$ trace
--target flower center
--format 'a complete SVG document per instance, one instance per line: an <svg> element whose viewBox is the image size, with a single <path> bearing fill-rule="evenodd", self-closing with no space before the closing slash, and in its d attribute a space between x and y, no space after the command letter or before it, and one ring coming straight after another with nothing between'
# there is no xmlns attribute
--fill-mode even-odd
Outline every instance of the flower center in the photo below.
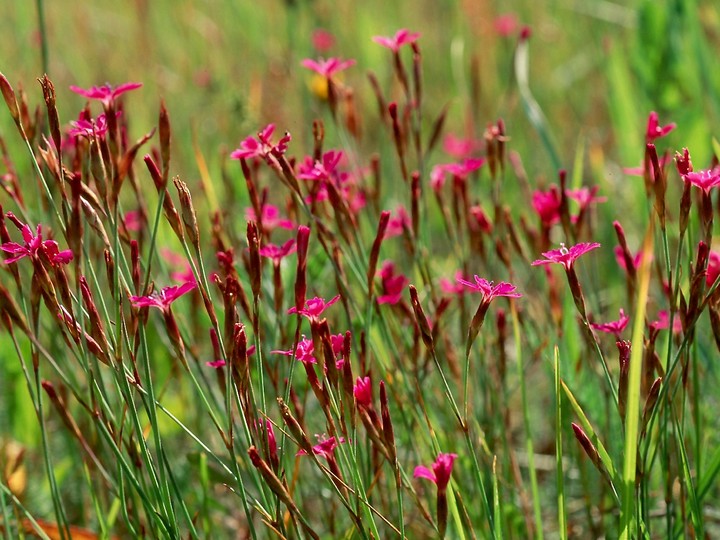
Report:
<svg viewBox="0 0 720 540"><path fill-rule="evenodd" d="M559 252L560 250L561 255L567 255L569 252L564 243L560 243L560 247Z"/></svg>

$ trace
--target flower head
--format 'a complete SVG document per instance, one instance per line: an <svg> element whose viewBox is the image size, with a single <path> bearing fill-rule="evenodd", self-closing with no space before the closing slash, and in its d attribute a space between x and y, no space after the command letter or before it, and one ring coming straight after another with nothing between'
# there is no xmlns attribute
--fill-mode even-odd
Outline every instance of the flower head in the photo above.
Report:
<svg viewBox="0 0 720 540"><path fill-rule="evenodd" d="M658 312L658 319L650 323L650 327L656 330L660 330L669 328L669 312L666 310L662 310ZM682 322L680 317L676 315L673 319L673 325L672 332L675 334L682 332Z"/></svg>
<svg viewBox="0 0 720 540"><path fill-rule="evenodd" d="M430 468L423 466L417 466L414 471L413 476L416 478L425 478L436 484L438 491L445 491L450 479L454 462L458 455L453 453L440 453L435 461Z"/></svg>
<svg viewBox="0 0 720 540"><path fill-rule="evenodd" d="M306 317L312 321L317 321L319 316L330 306L337 302L340 298L340 294L327 301L320 297L315 297L305 302L305 307L299 311L295 306L289 309L287 313L290 314L297 313Z"/></svg>
<svg viewBox="0 0 720 540"><path fill-rule="evenodd" d="M275 206L270 204L263 204L261 210L261 215L259 220L255 212L254 208L250 207L246 208L245 217L246 221L255 221L262 224L262 228L265 233L270 233L276 228L280 228L288 230L293 230L296 226L292 221L281 217L279 209Z"/></svg>
<svg viewBox="0 0 720 540"><path fill-rule="evenodd" d="M597 192L599 191L599 186L593 186L592 188L584 187L573 190L566 190L567 197L578 202L581 211L585 210L593 203L601 203L607 201L607 197L597 196Z"/></svg>
<svg viewBox="0 0 720 540"><path fill-rule="evenodd" d="M549 190L545 192L538 190L533 193L532 198L532 206L540 217L543 224L549 226L559 221L560 217L561 195L560 190L557 185L552 185Z"/></svg>
<svg viewBox="0 0 720 540"><path fill-rule="evenodd" d="M312 447L313 453L322 457L328 460L334 459L334 451L338 444L344 443L345 439L341 437L337 439L333 437L326 438L325 436L318 436L319 443ZM301 449L297 452L296 456L303 455L307 455L306 451Z"/></svg>
<svg viewBox="0 0 720 540"><path fill-rule="evenodd" d="M336 169L343 156L343 151L330 151L323 153L322 161L314 161L309 157L300 166L298 172L298 178L307 180L322 181L328 181L336 176Z"/></svg>
<svg viewBox="0 0 720 540"><path fill-rule="evenodd" d="M280 260L290 254L294 253L296 249L295 243L295 239L290 239L281 246L268 243L259 249L259 254L264 257L271 259L276 264L280 262Z"/></svg>
<svg viewBox="0 0 720 540"><path fill-rule="evenodd" d="M646 142L651 143L656 139L666 135L676 127L676 123L671 123L665 126L660 126L659 121L658 112L653 111L649 114L646 131Z"/></svg>
<svg viewBox="0 0 720 540"><path fill-rule="evenodd" d="M706 273L706 283L707 287L712 286L715 281L720 274L720 252L712 251L709 254L709 256Z"/></svg>
<svg viewBox="0 0 720 540"><path fill-rule="evenodd" d="M274 132L275 128L274 124L268 124L263 130L258 133L256 137L249 136L241 142L239 148L233 151L229 156L233 159L237 159L262 158L267 160L268 156L273 152L277 152L281 154L285 153L291 138L290 134L286 132L276 145L271 142L271 138Z"/></svg>
<svg viewBox="0 0 720 540"><path fill-rule="evenodd" d="M600 243L580 243L568 249L562 243L560 249L553 250L541 253L545 258L533 262L532 266L544 265L553 263L562 264L568 272L571 269L577 258L586 253L600 247Z"/></svg>
<svg viewBox="0 0 720 540"><path fill-rule="evenodd" d="M359 407L369 408L372 407L373 398L372 395L372 385L370 377L366 376L367 377L358 377L353 388L353 394Z"/></svg>
<svg viewBox="0 0 720 540"><path fill-rule="evenodd" d="M603 332L615 334L618 340L620 339L620 335L627 326L629 321L629 317L625 313L623 309L620 309L619 314L619 320L603 323L591 323L590 326L594 329Z"/></svg>
<svg viewBox="0 0 720 540"><path fill-rule="evenodd" d="M344 61L338 58L333 57L326 60L320 57L317 61L310 59L304 59L301 63L302 66L315 72L327 78L332 78L337 73L355 65L356 61L353 59L346 60Z"/></svg>
<svg viewBox="0 0 720 540"><path fill-rule="evenodd" d="M692 172L683 175L683 180L703 190L707 194L709 190L720 183L720 167L714 167L716 168Z"/></svg>
<svg viewBox="0 0 720 540"><path fill-rule="evenodd" d="M371 39L376 43L388 48L397 53L402 46L414 43L420 37L420 33L412 32L406 29L399 29L393 37L375 36Z"/></svg>
<svg viewBox="0 0 720 540"><path fill-rule="evenodd" d="M196 288L197 284L194 282L187 282L179 286L169 286L162 289L160 291L147 296L130 296L129 298L134 307L138 308L143 307L156 307L164 311L168 310L173 302L185 294Z"/></svg>
<svg viewBox="0 0 720 540"><path fill-rule="evenodd" d="M317 360L314 356L314 346L313 341L308 339L303 335L301 340L297 344L295 351L291 350L283 351L285 350L274 350L270 353L281 354L287 356L294 356L299 361L305 364L316 364Z"/></svg>
<svg viewBox="0 0 720 540"><path fill-rule="evenodd" d="M519 26L519 22L517 16L513 13L506 13L498 16L493 22L494 29L499 36L504 37L508 37L514 34Z"/></svg>
<svg viewBox="0 0 720 540"><path fill-rule="evenodd" d="M105 113L100 114L95 120L85 118L82 111L77 121L70 121L71 128L68 132L69 135L75 137L84 137L90 140L94 135L101 139L104 138L107 133L108 129L107 119ZM116 111L116 117L121 116L121 111Z"/></svg>
<svg viewBox="0 0 720 540"><path fill-rule="evenodd" d="M321 28L313 30L311 39L314 48L319 52L324 52L332 48L335 43L335 39L334 35L330 32Z"/></svg>
<svg viewBox="0 0 720 540"><path fill-rule="evenodd" d="M70 86L70 90L89 99L93 99L100 100L106 108L120 95L127 92L141 87L143 83L125 83L113 88L109 83L101 86L94 86L89 89L85 89L75 86Z"/></svg>
<svg viewBox="0 0 720 540"><path fill-rule="evenodd" d="M508 282L501 282L496 285L492 282L475 275L474 278L474 284L459 277L456 278L459 283L483 294L483 303L488 303L497 297L503 297L518 298L522 296L520 293L516 292L516 287Z"/></svg>
<svg viewBox="0 0 720 540"><path fill-rule="evenodd" d="M41 251L44 253L53 265L60 264L67 264L74 258L71 249L60 251L57 242L53 240L42 240L42 228L40 224L37 225L34 233L28 224L21 224L20 230L25 244L21 244L14 242L7 242L0 245L1 250L13 255L3 261L6 264L11 264L16 262L25 257L33 258L38 256ZM7 214L12 217L12 212Z"/></svg>
<svg viewBox="0 0 720 540"><path fill-rule="evenodd" d="M482 142L471 138L460 138L449 132L445 137L443 141L443 150L452 157L459 159L464 159L470 156L474 152L482 147Z"/></svg>
<svg viewBox="0 0 720 540"><path fill-rule="evenodd" d="M405 228L409 230L412 226L411 218L404 207L400 205L396 209L395 215L390 217L384 238L386 239L402 235Z"/></svg>
<svg viewBox="0 0 720 540"><path fill-rule="evenodd" d="M458 179L465 180L474 171L478 169L485 163L485 159L481 158L467 158L461 162L436 165L431 172L431 187L436 191L440 189L444 184L446 175L449 174Z"/></svg>
<svg viewBox="0 0 720 540"><path fill-rule="evenodd" d="M403 291L409 283L409 279L404 275L395 273L395 265L390 261L385 261L383 265L378 273L382 281L383 294L377 297L378 304L396 304L401 300Z"/></svg>

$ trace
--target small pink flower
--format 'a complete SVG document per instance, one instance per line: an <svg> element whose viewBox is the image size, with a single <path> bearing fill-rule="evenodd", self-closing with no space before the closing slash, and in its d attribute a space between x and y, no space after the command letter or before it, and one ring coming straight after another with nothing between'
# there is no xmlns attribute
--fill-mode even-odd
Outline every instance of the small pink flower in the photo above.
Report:
<svg viewBox="0 0 720 540"><path fill-rule="evenodd" d="M170 278L175 281L184 283L189 282L194 283L196 280L189 261L185 257L174 252L168 248L161 248L159 251L162 257L170 264L182 268L182 270L175 270L170 273Z"/></svg>
<svg viewBox="0 0 720 540"><path fill-rule="evenodd" d="M269 124L255 137L249 136L240 143L240 147L231 153L230 158L239 160L241 159L258 158L267 159L272 152L276 152L284 154L291 139L290 134L286 132L276 145L271 142L271 138L274 132L275 128L274 124Z"/></svg>
<svg viewBox="0 0 720 540"><path fill-rule="evenodd" d="M435 483L439 492L444 492L450 480L454 462L458 455L453 453L440 453L435 461L430 468L423 466L417 466L414 471L413 476L416 478L425 478Z"/></svg>
<svg viewBox="0 0 720 540"><path fill-rule="evenodd" d="M12 264L26 257L32 258L37 257L41 249L53 265L58 264L67 264L74 258L71 249L60 251L57 242L53 240L42 240L42 227L38 223L34 234L29 225L23 223L20 229L24 241L24 245L14 242L6 242L1 245L0 249L14 256L4 259L4 264ZM15 217L9 211L6 215Z"/></svg>
<svg viewBox="0 0 720 540"><path fill-rule="evenodd" d="M493 25L497 34L502 37L508 37L514 34L517 30L519 23L517 16L513 13L505 13L507 14L502 14L495 18Z"/></svg>
<svg viewBox="0 0 720 540"><path fill-rule="evenodd" d="M372 393L372 385L370 377L366 376L367 377L358 377L356 383L353 388L353 393L359 407L370 408L372 407L373 400Z"/></svg>
<svg viewBox="0 0 720 540"><path fill-rule="evenodd" d="M618 264L622 269L626 271L628 270L622 248L623 247L617 246L614 249L615 258ZM638 269L642 261L642 250L639 250L633 257L632 261L634 269ZM652 258L652 254L650 254L651 260Z"/></svg>
<svg viewBox="0 0 720 540"><path fill-rule="evenodd" d="M388 48L397 53L402 46L414 43L420 37L420 33L411 32L406 29L399 29L393 37L375 36L371 39L376 43Z"/></svg>
<svg viewBox="0 0 720 540"><path fill-rule="evenodd" d="M343 157L343 151L330 151L323 153L322 161L313 161L310 156L298 167L298 178L307 180L322 181L327 181L337 176L336 169L340 161Z"/></svg>
<svg viewBox="0 0 720 540"><path fill-rule="evenodd" d="M389 304L393 305L398 303L402 299L402 294L409 283L409 279L402 274L396 274L394 264L390 261L385 261L377 275L381 276L383 293L377 297L378 304Z"/></svg>
<svg viewBox="0 0 720 540"><path fill-rule="evenodd" d="M487 234L491 233L493 229L493 225L489 218L485 213L483 209L480 205L475 205L470 207L470 214L475 220L474 222L470 221L470 228L474 231L478 230L482 232Z"/></svg>
<svg viewBox="0 0 720 540"><path fill-rule="evenodd" d="M676 127L676 123L671 123L665 126L660 127L658 114L654 111L649 114L646 131L646 143L652 143L656 139L666 135Z"/></svg>
<svg viewBox="0 0 720 540"><path fill-rule="evenodd" d="M264 257L271 259L274 263L278 264L282 258L286 257L286 256L295 252L296 248L294 239L290 239L281 246L279 246L272 244L267 244L259 249L259 254Z"/></svg>
<svg viewBox="0 0 720 540"><path fill-rule="evenodd" d="M456 178L464 180L474 171L480 168L486 161L482 158L467 158L461 162L436 165L431 171L430 180L432 189L436 191L442 188L445 182L446 175L449 174Z"/></svg>
<svg viewBox="0 0 720 540"><path fill-rule="evenodd" d="M390 218L388 222L388 226L386 230L384 238L387 239L402 235L405 229L411 229L412 225L411 218L403 206L398 206L395 211L395 215Z"/></svg>
<svg viewBox="0 0 720 540"><path fill-rule="evenodd" d="M206 366L218 369L226 365L226 361L223 359L219 359L212 361L206 361ZM246 352L247 356L251 356L255 353L256 349L255 345L251 345L247 347Z"/></svg>
<svg viewBox="0 0 720 540"><path fill-rule="evenodd" d="M345 442L345 438L341 437L337 439L333 437L326 438L325 436L318 436L319 443L312 447L313 453L322 457L328 460L334 459L334 451L337 446ZM303 450L299 450L295 456L305 455L308 453Z"/></svg>
<svg viewBox="0 0 720 540"><path fill-rule="evenodd" d="M173 302L185 294L195 289L197 285L195 282L187 282L179 286L168 286L148 296L139 296L131 295L129 298L134 307L138 308L143 307L155 307L164 311L168 310Z"/></svg>
<svg viewBox="0 0 720 540"><path fill-rule="evenodd" d="M132 210L125 213L124 220L125 226L128 231L133 232L139 232L142 228L142 223L140 211Z"/></svg>
<svg viewBox="0 0 720 540"><path fill-rule="evenodd" d="M100 114L94 121L91 119L86 119L82 111L77 121L70 121L71 128L68 132L68 135L75 137L83 137L90 139L96 136L100 139L104 138L108 130L108 126L105 113ZM121 111L116 111L116 117L121 116Z"/></svg>
<svg viewBox="0 0 720 540"><path fill-rule="evenodd" d="M457 159L464 159L470 156L474 152L478 150L482 147L482 142L471 138L464 138L456 137L454 134L450 133L443 139L443 150L451 156Z"/></svg>
<svg viewBox="0 0 720 540"><path fill-rule="evenodd" d="M474 275L474 284L460 277L456 278L459 283L471 289L482 293L483 297L482 303L490 303L495 297L503 297L518 298L523 296L516 291L516 287L508 282L501 282L496 285L492 282Z"/></svg>
<svg viewBox="0 0 720 540"><path fill-rule="evenodd" d="M592 203L601 203L607 201L607 197L595 196L599 190L599 186L593 186L592 188L584 187L574 190L566 190L566 196L576 201L577 201L580 206L581 211L586 210Z"/></svg>
<svg viewBox="0 0 720 540"><path fill-rule="evenodd" d="M317 61L310 59L304 59L301 63L302 66L315 72L327 78L332 78L337 73L355 65L356 61L353 59L346 60L344 61L338 58L333 57L326 60L320 57Z"/></svg>
<svg viewBox="0 0 720 540"><path fill-rule="evenodd" d="M441 289L445 294L462 295L466 293L467 287L462 283L468 283L464 279L463 273L460 271L455 272L455 280L450 280L446 278L440 278L440 285Z"/></svg>
<svg viewBox="0 0 720 540"><path fill-rule="evenodd" d="M94 86L89 89L85 89L75 86L69 86L72 91L89 99L93 99L100 100L106 109L118 96L124 93L141 87L143 83L124 83L115 88L108 84L100 86Z"/></svg>
<svg viewBox="0 0 720 540"><path fill-rule="evenodd" d="M267 233L271 232L276 228L280 228L288 230L292 230L296 228L296 225L290 220L281 217L279 209L275 206L270 204L263 204L261 211L262 211L261 220L263 231ZM245 220L259 222L253 207L247 207L245 214Z"/></svg>
<svg viewBox="0 0 720 540"><path fill-rule="evenodd" d="M287 313L290 314L297 313L306 317L311 321L317 321L320 315L329 307L335 303L340 299L340 295L338 295L326 302L322 297L315 297L309 300L306 300L304 309L298 311L295 306L289 309Z"/></svg>
<svg viewBox="0 0 720 540"><path fill-rule="evenodd" d="M318 28L313 31L311 39L313 46L317 51L322 53L327 51L333 47L335 43L335 39L334 35L330 32L324 29Z"/></svg>
<svg viewBox="0 0 720 540"><path fill-rule="evenodd" d="M560 190L556 185L552 185L549 190L545 192L536 189L532 196L532 206L538 214L543 224L549 226L559 221L560 217L561 195Z"/></svg>
<svg viewBox="0 0 720 540"><path fill-rule="evenodd" d="M710 251L709 256L706 273L706 283L707 287L712 286L715 281L720 274L720 253L715 251Z"/></svg>
<svg viewBox="0 0 720 540"><path fill-rule="evenodd" d="M623 172L628 175L633 176L644 176L645 173L644 164L642 164L638 167L628 168L623 168ZM659 158L659 164L662 169L665 165L672 159L670 155L664 155ZM650 178L654 181L655 176L652 161L649 162L650 174Z"/></svg>
<svg viewBox="0 0 720 540"><path fill-rule="evenodd" d="M619 320L605 323L591 323L591 327L599 331L614 334L619 341L621 332L627 327L630 318L625 313L623 309L620 309L619 314Z"/></svg>
<svg viewBox="0 0 720 540"><path fill-rule="evenodd" d="M662 310L658 312L658 319L655 321L650 323L650 327L656 330L669 329L669 312L666 310ZM673 320L673 334L679 334L682 330L682 322L679 316L676 314Z"/></svg>
<svg viewBox="0 0 720 540"><path fill-rule="evenodd" d="M708 194L711 189L720 183L720 167L714 167L716 168L693 172L689 172L683 176L683 180L703 190L704 193Z"/></svg>
<svg viewBox="0 0 720 540"><path fill-rule="evenodd" d="M294 357L299 361L305 364L316 364L317 360L314 356L314 346L313 341L308 339L303 335L301 340L297 344L295 351L291 350L284 351L282 350L272 350L271 353Z"/></svg>
<svg viewBox="0 0 720 540"><path fill-rule="evenodd" d="M547 252L543 252L542 255L547 258L534 261L531 266L545 265L553 263L562 264L568 272L571 269L577 258L588 252L600 247L600 243L580 243L568 249L562 243L560 249L552 250Z"/></svg>

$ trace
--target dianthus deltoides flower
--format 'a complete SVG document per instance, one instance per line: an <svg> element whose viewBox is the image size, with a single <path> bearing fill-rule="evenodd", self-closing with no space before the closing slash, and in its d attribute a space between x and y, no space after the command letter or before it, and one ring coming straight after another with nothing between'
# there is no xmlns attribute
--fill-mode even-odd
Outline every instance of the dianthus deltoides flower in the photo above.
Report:
<svg viewBox="0 0 720 540"><path fill-rule="evenodd" d="M94 86L88 89L84 89L77 86L70 86L70 90L89 99L95 99L101 101L106 109L113 103L115 99L122 94L138 88L142 87L142 83L132 83L124 83L114 88L110 84L106 84L99 86Z"/></svg>
<svg viewBox="0 0 720 540"><path fill-rule="evenodd" d="M447 525L447 503L446 494L447 486L450 480L453 467L457 454L451 453L440 453L430 468L421 465L416 467L413 474L414 478L424 478L429 480L436 484L437 490L436 508L437 514L437 522L440 535L440 538L444 538Z"/></svg>
<svg viewBox="0 0 720 540"><path fill-rule="evenodd" d="M33 259L38 257L41 251L47 257L51 264L55 265L60 264L68 264L73 258L73 252L69 249L60 251L57 241L51 240L43 240L42 235L42 226L38 224L34 233L29 225L21 223L15 219L13 213L7 213L8 217L19 227L25 244L21 244L14 242L9 242L3 243L0 248L13 256L4 260L4 264L12 264L26 257Z"/></svg>
<svg viewBox="0 0 720 540"><path fill-rule="evenodd" d="M157 292L147 296L138 296L132 295L129 298L134 307L156 307L163 311L167 311L172 303L180 297L196 288L197 284L194 282L187 282L181 285L165 287Z"/></svg>

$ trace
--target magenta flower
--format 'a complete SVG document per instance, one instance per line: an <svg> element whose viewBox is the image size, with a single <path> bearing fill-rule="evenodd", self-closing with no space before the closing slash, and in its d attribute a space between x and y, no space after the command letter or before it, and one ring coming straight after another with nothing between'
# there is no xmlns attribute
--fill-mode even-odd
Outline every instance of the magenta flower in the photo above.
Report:
<svg viewBox="0 0 720 540"><path fill-rule="evenodd" d="M111 103L120 95L127 92L141 87L143 83L124 83L115 88L108 84L100 86L94 86L89 89L85 89L75 86L70 86L70 90L89 99L100 100L105 108L108 108Z"/></svg>
<svg viewBox="0 0 720 540"><path fill-rule="evenodd" d="M545 192L536 189L532 196L532 206L538 214L543 224L549 226L559 221L560 217L561 195L560 190L556 185L552 185L549 190Z"/></svg>
<svg viewBox="0 0 720 540"><path fill-rule="evenodd" d="M462 295L466 292L466 288L460 281L465 282L463 274L460 270L455 273L455 280L450 280L446 278L441 278L439 283L442 291L447 294Z"/></svg>
<svg viewBox="0 0 720 540"><path fill-rule="evenodd" d="M480 168L486 161L482 158L468 158L459 163L452 163L436 165L431 171L430 180L431 186L433 190L437 191L443 187L446 175L449 174L458 179L465 180L474 171Z"/></svg>
<svg viewBox="0 0 720 540"><path fill-rule="evenodd" d="M353 394L359 407L370 408L372 407L373 400L372 393L372 385L370 377L366 376L367 377L358 377L356 383L353 388Z"/></svg>
<svg viewBox="0 0 720 540"><path fill-rule="evenodd" d="M514 34L517 30L519 23L517 16L513 13L507 13L500 15L494 19L493 24L496 33L502 37L508 37Z"/></svg>
<svg viewBox="0 0 720 540"><path fill-rule="evenodd" d="M435 483L439 492L444 492L450 480L454 462L458 455L453 453L440 453L435 461L430 468L421 465L416 467L413 474L414 478L425 478Z"/></svg>
<svg viewBox="0 0 720 540"><path fill-rule="evenodd" d="M309 300L306 300L304 309L298 311L295 306L289 309L287 313L290 314L297 313L306 317L312 322L318 321L318 317L329 307L335 303L340 299L340 295L338 295L326 302L322 297L315 297Z"/></svg>
<svg viewBox="0 0 720 540"><path fill-rule="evenodd" d="M218 359L213 361L207 361L206 364L209 367L215 368L217 369L225 366L227 362L223 359ZM247 356L251 356L255 353L256 349L255 345L251 345L247 347L246 352Z"/></svg>
<svg viewBox="0 0 720 540"><path fill-rule="evenodd" d="M652 143L656 139L666 135L676 127L676 123L671 123L665 126L660 126L658 114L653 110L649 115L647 124L646 135L646 143Z"/></svg>
<svg viewBox="0 0 720 540"><path fill-rule="evenodd" d="M618 264L623 270L628 271L622 247L617 245L614 249L615 258ZM642 250L639 250L632 258L633 269L638 269L642 260ZM652 258L652 254L650 254L651 260Z"/></svg>
<svg viewBox="0 0 720 540"><path fill-rule="evenodd" d="M390 261L385 261L378 273L382 281L383 294L377 297L378 304L396 304L401 300L403 291L409 283L409 279L404 274L396 274L394 264Z"/></svg>
<svg viewBox="0 0 720 540"><path fill-rule="evenodd" d="M546 259L535 260L531 266L536 266L554 263L562 264L568 272L573 266L577 258L588 252L600 247L600 243L580 243L568 249L562 243L560 249L553 250L541 253Z"/></svg>
<svg viewBox="0 0 720 540"><path fill-rule="evenodd" d="M658 312L658 319L650 323L650 327L656 330L669 329L669 312L666 310L662 310ZM673 327L672 332L675 334L679 334L682 330L682 322L679 316L676 315L673 320Z"/></svg>
<svg viewBox="0 0 720 540"><path fill-rule="evenodd" d="M337 73L355 65L356 61L353 59L346 60L344 61L338 58L333 57L326 60L320 57L317 61L310 59L304 59L301 63L302 66L315 72L327 78L331 78Z"/></svg>
<svg viewBox="0 0 720 540"><path fill-rule="evenodd" d="M197 285L195 282L187 282L179 286L168 286L148 296L139 296L131 295L129 299L135 308L146 307L155 307L167 312L172 303L185 294L195 289Z"/></svg>
<svg viewBox="0 0 720 540"><path fill-rule="evenodd" d="M95 120L83 118L85 117L82 111L77 121L70 121L71 128L68 132L68 135L75 137L83 137L90 139L94 136L100 138L104 138L108 130L108 126L105 113L100 114ZM121 116L121 111L116 111L116 117Z"/></svg>
<svg viewBox="0 0 720 540"><path fill-rule="evenodd" d="M482 147L482 142L471 138L464 138L456 137L454 134L450 133L443 139L443 150L451 156L457 159L464 159L470 156L474 152L478 150Z"/></svg>
<svg viewBox="0 0 720 540"><path fill-rule="evenodd" d="M282 258L296 251L295 241L294 239L290 239L281 246L279 246L272 244L267 244L259 249L259 254L264 257L271 259L275 264L279 264Z"/></svg>
<svg viewBox="0 0 720 540"><path fill-rule="evenodd" d="M574 190L566 190L566 196L578 202L581 211L586 210L592 203L601 203L607 201L607 197L596 196L600 186L593 186L592 188L584 187Z"/></svg>
<svg viewBox="0 0 720 540"><path fill-rule="evenodd" d="M402 46L414 43L420 37L420 33L412 32L406 29L399 29L393 37L373 36L372 40L377 43L392 50L393 52L397 53Z"/></svg>
<svg viewBox="0 0 720 540"><path fill-rule="evenodd" d="M318 52L325 52L332 48L335 43L335 39L334 35L330 32L324 29L318 28L313 31L311 38L313 46Z"/></svg>
<svg viewBox="0 0 720 540"><path fill-rule="evenodd" d="M628 175L633 176L644 176L645 172L644 164L641 164L639 167L623 168L623 172ZM668 155L664 155L659 158L659 164L661 168L665 166L672 158L672 157ZM653 163L650 160L649 165L650 171L649 169L650 177L654 183L655 176Z"/></svg>
<svg viewBox="0 0 720 540"><path fill-rule="evenodd" d="M614 334L619 341L621 332L627 327L630 318L625 313L623 309L620 309L619 314L619 320L605 323L591 323L590 326L594 329L602 332Z"/></svg>
<svg viewBox="0 0 720 540"><path fill-rule="evenodd" d="M246 221L254 221L262 224L262 228L264 232L268 233L272 232L275 228L280 228L288 230L292 230L296 228L296 225L290 220L281 217L279 209L275 206L270 204L263 204L261 211L262 213L261 218L259 221L254 209L255 208L249 207L246 209L245 216Z"/></svg>
<svg viewBox="0 0 720 540"><path fill-rule="evenodd" d="M132 210L125 213L124 218L125 227L129 231L133 232L137 232L141 230L143 224L140 212L136 210Z"/></svg>
<svg viewBox="0 0 720 540"><path fill-rule="evenodd" d="M336 169L343 156L343 151L330 151L323 153L322 161L313 161L310 156L298 167L298 178L307 180L322 181L327 181L336 176Z"/></svg>
<svg viewBox="0 0 720 540"><path fill-rule="evenodd" d="M710 189L714 187L720 183L720 167L714 167L716 168L694 172L690 172L682 176L684 181L702 189L705 194L708 194Z"/></svg>
<svg viewBox="0 0 720 540"><path fill-rule="evenodd" d="M720 274L720 253L715 251L710 251L709 256L706 273L706 284L708 287L712 286L715 281Z"/></svg>
<svg viewBox="0 0 720 540"><path fill-rule="evenodd" d="M411 219L404 207L400 205L396 208L395 215L390 217L385 234L384 239L388 239L394 237L402 235L405 229L411 229L412 225Z"/></svg>
<svg viewBox="0 0 720 540"><path fill-rule="evenodd" d="M471 289L482 293L483 297L482 303L490 303L495 297L503 297L518 298L522 296L520 293L516 292L516 287L508 282L501 282L496 285L492 282L475 275L474 278L475 284L458 277L456 278L459 283Z"/></svg>
<svg viewBox="0 0 720 540"><path fill-rule="evenodd" d="M294 351L291 349L286 351L282 350L274 350L270 352L274 354L279 354L287 356L294 356L299 361L307 365L310 364L316 364L317 360L314 356L314 346L313 341L308 339L303 335L301 340L298 343Z"/></svg>
<svg viewBox="0 0 720 540"><path fill-rule="evenodd" d="M53 240L42 240L42 226L38 224L34 234L29 225L23 223L20 229L25 244L21 244L14 242L9 242L3 243L0 248L13 256L2 261L6 264L11 264L16 262L25 257L36 258L41 250L43 251L53 265L60 264L67 264L74 258L71 249L60 251L57 242ZM12 213L8 212L8 217L12 216Z"/></svg>
<svg viewBox="0 0 720 540"><path fill-rule="evenodd" d="M489 218L480 205L475 205L470 207L470 214L476 220L470 222L470 228L474 231L478 230L487 234L491 233L493 229L493 225Z"/></svg>
<svg viewBox="0 0 720 540"><path fill-rule="evenodd" d="M286 132L284 136L279 140L277 144L272 143L271 138L274 132L275 128L274 124L268 124L262 131L257 134L257 138L250 136L245 139L240 143L240 147L231 153L230 158L239 160L241 159L258 158L267 159L272 152L276 152L284 154L291 139L290 133Z"/></svg>
<svg viewBox="0 0 720 540"><path fill-rule="evenodd" d="M318 436L319 443L312 447L313 453L322 457L328 460L334 459L334 451L337 446L345 442L345 438L341 437L337 439L334 437L325 438L325 436ZM296 456L307 455L306 451L301 449L297 452Z"/></svg>

